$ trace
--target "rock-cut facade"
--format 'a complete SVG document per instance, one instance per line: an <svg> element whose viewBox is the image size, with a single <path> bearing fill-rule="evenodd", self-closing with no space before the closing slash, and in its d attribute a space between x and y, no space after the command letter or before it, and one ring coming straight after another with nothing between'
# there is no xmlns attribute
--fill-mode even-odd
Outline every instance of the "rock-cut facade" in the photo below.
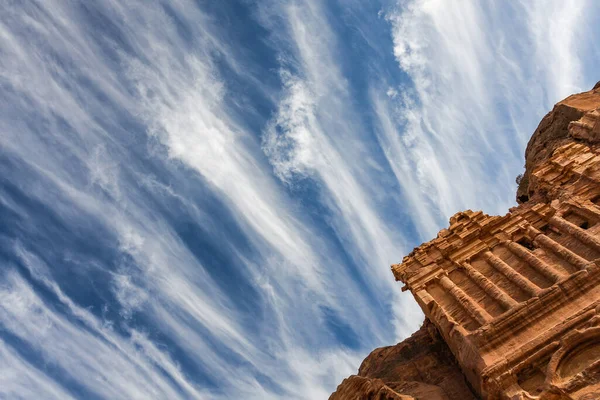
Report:
<svg viewBox="0 0 600 400"><path fill-rule="evenodd" d="M526 150L526 170L517 193L518 205L503 216L490 216L478 211L461 211L451 218L449 227L439 232L436 238L418 247L391 269L395 277L405 285L401 289L410 291L426 316L426 322L420 331L400 344L376 350L364 361L357 375L346 378L330 400L357 399L453 400L472 399L507 400L600 400L600 87L591 91L571 96L557 104L544 118L533 135Z"/></svg>

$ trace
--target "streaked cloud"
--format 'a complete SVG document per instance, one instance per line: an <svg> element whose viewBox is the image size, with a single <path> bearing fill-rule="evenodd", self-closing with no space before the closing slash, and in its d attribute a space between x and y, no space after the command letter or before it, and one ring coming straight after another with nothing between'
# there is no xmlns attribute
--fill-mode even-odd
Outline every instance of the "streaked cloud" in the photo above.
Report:
<svg viewBox="0 0 600 400"><path fill-rule="evenodd" d="M426 0L400 3L398 8L385 14L392 25L395 57L400 68L411 77L410 83L402 87L403 98L393 104L403 137L396 152L409 159L393 162L402 175L414 175L420 189L412 204L426 204L428 209L439 210L446 216L466 207L501 213L513 202L514 178L523 162L523 150L537 123L553 104L571 93L589 89L594 77L585 78L581 73L582 58L574 44L585 40L580 25L582 9L595 9L584 2L519 2L508 4L468 1L457 4ZM420 215L428 212L421 208Z"/></svg>

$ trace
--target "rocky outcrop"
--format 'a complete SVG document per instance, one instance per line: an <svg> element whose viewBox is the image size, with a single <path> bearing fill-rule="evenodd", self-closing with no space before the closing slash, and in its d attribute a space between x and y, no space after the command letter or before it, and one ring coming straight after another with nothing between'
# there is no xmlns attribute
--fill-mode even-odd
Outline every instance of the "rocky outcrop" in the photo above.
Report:
<svg viewBox="0 0 600 400"><path fill-rule="evenodd" d="M536 191L536 187L531 184L531 173L552 155L555 149L570 142L583 142L597 145L600 141L600 114L597 109L600 102L600 81L590 91L570 96L558 103L554 107L541 121L528 143L525 154L525 170L517 191L517 201L522 204L537 195L541 196L538 200L543 200L543 193Z"/></svg>
<svg viewBox="0 0 600 400"><path fill-rule="evenodd" d="M396 392L386 385L384 383L381 379L371 378L367 378L355 375L353 375L344 380L334 393L330 396L329 400L347 400L351 399L370 400L414 400L413 397L400 394Z"/></svg>
<svg viewBox="0 0 600 400"><path fill-rule="evenodd" d="M331 396L329 400L372 399L404 399L451 400L455 399L470 400L476 399L466 382L451 352L433 325L427 319L420 330L404 341L394 346L383 347L375 350L364 360L359 369L358 374L347 378Z"/></svg>

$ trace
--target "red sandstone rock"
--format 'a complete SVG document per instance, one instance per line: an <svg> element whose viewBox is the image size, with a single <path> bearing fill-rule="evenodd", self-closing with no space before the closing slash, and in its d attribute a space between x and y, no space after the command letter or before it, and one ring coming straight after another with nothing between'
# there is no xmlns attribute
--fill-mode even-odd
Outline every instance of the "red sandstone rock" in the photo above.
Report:
<svg viewBox="0 0 600 400"><path fill-rule="evenodd" d="M330 396L329 400L412 400L415 398L399 394L384 384L382 380L362 377L360 376L353 375L344 380L334 393Z"/></svg>
<svg viewBox="0 0 600 400"><path fill-rule="evenodd" d="M517 201L522 204L536 194L535 188L530 186L530 176L533 171L551 156L555 149L570 142L584 142L596 145L600 140L600 125L598 117L598 109L600 105L600 81L590 91L570 96L558 103L554 107L542 120L532 136L527 146L525 154L526 162L525 166L526 170L517 190Z"/></svg>
<svg viewBox="0 0 600 400"><path fill-rule="evenodd" d="M526 171L517 194L520 204L502 218L468 210L451 217L449 228L441 231L435 239L416 248L399 264L392 266L393 273L412 293L428 319L420 330L399 344L374 350L362 363L358 374L344 380L329 400L389 399L468 400L477 398L470 388L483 400L600 400L600 81L591 91L571 96L557 104L539 125L528 145L526 153Z"/></svg>
<svg viewBox="0 0 600 400"><path fill-rule="evenodd" d="M392 266L393 273L412 293L425 314L437 328L454 355L467 380L481 398L493 400L561 400L600 399L600 266L600 128L599 124L600 90L594 90L564 99L544 118L530 142L527 152L527 201L501 217L471 211L459 212L450 219L450 226L431 241L418 247L399 264Z"/></svg>
<svg viewBox="0 0 600 400"><path fill-rule="evenodd" d="M386 389L398 395L405 395L416 400L472 400L476 399L467 385L463 376L452 354L432 324L426 320L422 328L404 341L394 346L383 347L375 350L364 360L359 369L358 375L344 381L329 400L371 399L374 388L380 388L374 382L380 382L385 385Z"/></svg>

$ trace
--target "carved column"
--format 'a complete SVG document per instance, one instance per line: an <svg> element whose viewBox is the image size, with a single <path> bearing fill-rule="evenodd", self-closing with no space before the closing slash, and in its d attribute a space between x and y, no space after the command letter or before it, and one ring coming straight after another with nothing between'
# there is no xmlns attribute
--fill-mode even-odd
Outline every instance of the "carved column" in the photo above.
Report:
<svg viewBox="0 0 600 400"><path fill-rule="evenodd" d="M589 246L598 251L600 251L600 241L594 236L590 234L583 229L572 223L558 216L554 216L550 218L549 222L554 226L564 233L571 235L583 243Z"/></svg>
<svg viewBox="0 0 600 400"><path fill-rule="evenodd" d="M544 262L522 246L516 243L511 241L504 242L507 247L511 252L517 256L522 259L533 268L552 281L556 282L562 279L565 275L557 271Z"/></svg>
<svg viewBox="0 0 600 400"><path fill-rule="evenodd" d="M481 325L485 325L493 319L491 315L480 306L451 280L447 275L442 275L439 281L441 285L470 315L473 318Z"/></svg>
<svg viewBox="0 0 600 400"><path fill-rule="evenodd" d="M486 277L474 268L468 263L462 263L461 266L469 277L487 294L508 309L518 304L514 299L507 295L503 292L492 282Z"/></svg>
<svg viewBox="0 0 600 400"><path fill-rule="evenodd" d="M540 289L520 274L498 257L494 255L491 251L487 251L483 253L484 259L488 262L508 279L521 289L527 293L531 296L536 296Z"/></svg>
<svg viewBox="0 0 600 400"><path fill-rule="evenodd" d="M557 242L549 238L549 237L530 227L527 232L533 241L535 245L546 248L576 267L580 269L586 269L590 262L579 256Z"/></svg>

